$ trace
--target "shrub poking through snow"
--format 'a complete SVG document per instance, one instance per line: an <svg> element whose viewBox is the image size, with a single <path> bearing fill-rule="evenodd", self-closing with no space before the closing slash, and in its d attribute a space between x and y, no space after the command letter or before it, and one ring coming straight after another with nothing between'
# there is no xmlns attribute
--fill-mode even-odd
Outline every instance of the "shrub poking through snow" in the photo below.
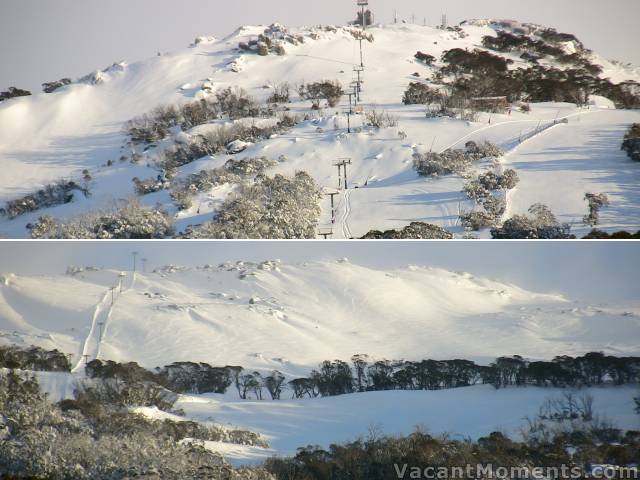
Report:
<svg viewBox="0 0 640 480"><path fill-rule="evenodd" d="M169 188L170 182L164 179L163 179L162 175L158 175L156 178L152 178L141 180L137 177L134 177L132 180L135 186L135 190L138 195L144 195L157 192Z"/></svg>
<svg viewBox="0 0 640 480"><path fill-rule="evenodd" d="M479 201L490 196L492 191L501 190L509 190L515 188L519 180L517 173L512 169L508 169L501 173L497 173L490 171L480 175L476 179L469 182L464 186L464 191L469 198L474 200Z"/></svg>
<svg viewBox="0 0 640 480"><path fill-rule="evenodd" d="M503 154L499 148L490 142L485 142L479 145L474 142L468 142L465 147L465 150L457 149L448 149L441 153L432 152L422 153L415 152L413 156L414 162L414 167L419 174L425 176L441 176L456 173L462 173L475 161L490 157L497 158Z"/></svg>
<svg viewBox="0 0 640 480"><path fill-rule="evenodd" d="M495 226L496 221L495 217L486 211L478 210L474 211L460 213L460 219L465 230L476 231Z"/></svg>
<svg viewBox="0 0 640 480"><path fill-rule="evenodd" d="M27 225L31 232L32 238L43 239L155 239L164 238L173 234L173 225L166 212L157 208L149 208L143 207L133 198L122 208L112 213L90 214L64 223L49 216L42 216L33 224Z"/></svg>
<svg viewBox="0 0 640 480"><path fill-rule="evenodd" d="M247 148L250 144L269 139L271 136L284 133L300 120L296 117L283 113L275 124L260 127L253 123L237 122L229 126L223 125L214 127L199 135L191 138L188 142L175 145L163 152L158 162L159 166L164 172L167 179L175 176L178 167L185 165L205 156L225 152L231 154L236 154Z"/></svg>
<svg viewBox="0 0 640 480"><path fill-rule="evenodd" d="M344 94L343 88L339 81L335 80L325 80L323 81L306 84L301 84L298 89L299 96L303 99L312 101L312 108L316 109L320 109L320 100L325 99L330 107L334 107L337 105Z"/></svg>
<svg viewBox="0 0 640 480"><path fill-rule="evenodd" d="M9 87L7 91L0 92L0 102L13 98L25 96L30 96L32 92L15 87Z"/></svg>
<svg viewBox="0 0 640 480"><path fill-rule="evenodd" d="M57 90L63 87L72 83L71 79L67 78L64 78L57 81L44 83L42 85L44 93L52 93Z"/></svg>
<svg viewBox="0 0 640 480"><path fill-rule="evenodd" d="M273 113L270 108L260 105L244 90L238 87L233 88L229 87L219 92L212 98L203 99L188 103L178 107L171 105L159 106L149 113L130 120L124 128L133 142L150 143L156 142L168 136L172 129L179 126L183 130L188 130L196 126L205 124L217 119L223 118L236 119L250 117L270 117Z"/></svg>
<svg viewBox="0 0 640 480"><path fill-rule="evenodd" d="M413 158L413 165L418 174L424 176L432 176L436 177L441 176L464 172L471 164L471 158L461 150L447 150L441 153L432 152L422 153L414 153Z"/></svg>
<svg viewBox="0 0 640 480"><path fill-rule="evenodd" d="M405 91L402 100L405 105L420 104L430 104L439 102L442 97L439 91L425 84L417 82L411 82Z"/></svg>
<svg viewBox="0 0 640 480"><path fill-rule="evenodd" d="M58 350L48 351L38 347L34 346L24 349L14 345L0 346L0 368L17 369L37 371L52 371L67 372L71 370L71 366L66 355Z"/></svg>
<svg viewBox="0 0 640 480"><path fill-rule="evenodd" d="M438 226L421 222L413 222L407 226L399 230L391 230L383 231L373 230L367 233L362 239L452 239L454 234Z"/></svg>
<svg viewBox="0 0 640 480"><path fill-rule="evenodd" d="M267 102L271 104L286 103L290 102L290 85L286 82L273 85L273 90L272 94L268 97Z"/></svg>
<svg viewBox="0 0 640 480"><path fill-rule="evenodd" d="M506 200L502 197L490 193L486 196L480 197L477 201L482 210L476 210L469 212L463 212L460 216L461 223L466 230L477 231L485 228L496 227L506 210Z"/></svg>
<svg viewBox="0 0 640 480"><path fill-rule="evenodd" d="M528 209L529 215L516 215L505 221L501 227L492 229L491 234L494 239L565 239L574 238L570 233L570 226L567 224L559 224L555 216L547 206L542 204L534 204Z"/></svg>
<svg viewBox="0 0 640 480"><path fill-rule="evenodd" d="M622 148L632 160L640 161L640 123L634 123L628 130L624 136L624 140L622 144Z"/></svg>
<svg viewBox="0 0 640 480"><path fill-rule="evenodd" d="M435 61L436 59L437 58L429 54L424 53L420 51L418 51L415 55L414 57L419 61L425 64L426 65L432 65Z"/></svg>
<svg viewBox="0 0 640 480"><path fill-rule="evenodd" d="M82 186L73 181L59 180L58 182L47 185L36 192L15 200L12 200L7 203L5 208L0 209L0 213L12 219L27 213L36 211L40 209L69 203L74 199L74 192L81 192L86 198L90 193L86 186Z"/></svg>
<svg viewBox="0 0 640 480"><path fill-rule="evenodd" d="M602 194L586 193L585 196L585 200L588 202L589 214L584 216L583 219L584 224L593 227L599 224L599 216L600 210L604 207L609 206L609 200L607 195L603 193Z"/></svg>
<svg viewBox="0 0 640 480"><path fill-rule="evenodd" d="M319 202L322 197L321 189L306 172L297 172L293 178L288 178L281 175L270 177L258 175L253 183L242 184L232 196L224 202L214 220L204 224L200 229L185 233L185 238L256 239L300 239L316 237L316 227L320 212Z"/></svg>
<svg viewBox="0 0 640 480"><path fill-rule="evenodd" d="M176 181L172 189L171 195L174 202L180 209L186 209L191 207L193 198L198 192L205 192L223 184L236 184L240 183L248 178L261 174L268 168L278 163L263 157L258 158L246 158L238 160L232 159L228 160L223 167L210 170L203 170L198 173L189 175L185 179Z"/></svg>
<svg viewBox="0 0 640 480"><path fill-rule="evenodd" d="M397 127L398 123L398 119L394 116L383 110L381 111L374 109L366 112L366 120L367 124L376 128L380 128Z"/></svg>
<svg viewBox="0 0 640 480"><path fill-rule="evenodd" d="M498 158L504 155L504 153L501 149L491 142L485 141L479 144L473 141L470 141L465 144L465 149L467 153L477 160L487 158Z"/></svg>

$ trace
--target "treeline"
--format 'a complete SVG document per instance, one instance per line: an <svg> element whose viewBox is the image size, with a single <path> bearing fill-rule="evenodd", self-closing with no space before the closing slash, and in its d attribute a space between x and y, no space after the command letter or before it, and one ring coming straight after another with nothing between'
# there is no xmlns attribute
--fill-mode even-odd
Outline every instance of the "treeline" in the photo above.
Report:
<svg viewBox="0 0 640 480"><path fill-rule="evenodd" d="M113 381L120 385L143 385L151 406L155 398L165 399L176 393L225 393L233 386L241 398L280 399L285 390L289 390L293 398L332 396L358 392L393 390L438 390L486 384L499 388L530 385L545 387L579 387L609 384L618 385L640 383L640 357L616 357L597 352L592 352L579 357L559 356L550 361L529 361L518 355L500 357L488 365L480 365L465 359L407 361L373 360L367 355L354 355L349 363L341 360L324 361L306 377L296 378L288 381L283 373L275 370L267 374L246 370L240 366L215 367L206 363L178 362L149 371L134 362L126 363L95 359L85 366L87 378ZM47 352L36 347L28 350L20 350L14 347L0 349L0 367L38 370L70 371L70 365L65 355L57 351ZM22 358L21 362L9 359ZM37 359L51 359L46 362Z"/></svg>
<svg viewBox="0 0 640 480"><path fill-rule="evenodd" d="M359 355L352 357L352 364L337 360L324 362L306 378L293 379L289 384L296 398L337 395L356 392L390 390L433 390L462 387L478 384L489 384L497 388L528 385L562 387L580 387L611 383L619 385L640 382L640 357L615 357L593 352L580 357L561 356L549 361L528 361L517 355L500 357L488 366L478 365L468 360L423 360L418 362L381 360L369 362L367 356Z"/></svg>
<svg viewBox="0 0 640 480"><path fill-rule="evenodd" d="M531 385L543 387L580 387L607 384L623 385L640 382L640 357L615 357L592 351L581 357L559 356L550 361L529 361L517 355L499 357L489 365L480 365L466 359L407 361L372 360L366 355L354 355L349 363L339 360L323 362L306 377L296 378L287 382L285 376L277 370L264 375L256 371L247 371L239 366L213 367L205 363L179 362L149 372L135 363L121 364L110 361L95 360L86 365L87 376L94 378L115 378L126 382L152 381L176 393L224 393L233 385L242 399L250 397L280 399L285 390L290 390L293 398L332 396L358 392L393 390L434 390L464 387L479 384L490 384L496 388Z"/></svg>

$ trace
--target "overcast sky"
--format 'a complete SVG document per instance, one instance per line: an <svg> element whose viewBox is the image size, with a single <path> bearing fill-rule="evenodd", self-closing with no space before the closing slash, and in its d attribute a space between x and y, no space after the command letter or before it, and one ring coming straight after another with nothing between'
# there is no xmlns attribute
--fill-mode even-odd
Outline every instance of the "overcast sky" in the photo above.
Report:
<svg viewBox="0 0 640 480"><path fill-rule="evenodd" d="M0 88L15 86L38 90L41 83L65 77L75 78L120 60L134 61L150 57L159 51L170 51L184 48L198 35L224 36L244 24L269 24L275 21L288 25L333 24L344 23L354 17L355 0L233 0L0 0ZM640 0L634 0L394 0L369 0L377 22L392 22L394 7L402 18L410 19L413 13L420 24L426 16L428 24L438 24L441 14L446 13L453 24L467 18L509 18L548 25L576 35L590 48L608 57L640 64L640 29L637 24L640 17Z"/></svg>
<svg viewBox="0 0 640 480"><path fill-rule="evenodd" d="M335 260L346 256L354 263L375 267L404 267L408 265L431 266L457 271L467 271L480 276L485 276L544 293L562 293L573 299L595 302L610 302L639 300L638 272L640 268L640 248L637 242L468 242L294 242L243 241L207 242L164 241L158 242L25 242L1 241L0 246L0 273L37 274L63 273L68 265L94 265L123 270L131 270L131 251L140 251L140 258L147 257L149 269L168 264L194 266L225 261L278 259L295 263L317 260Z"/></svg>

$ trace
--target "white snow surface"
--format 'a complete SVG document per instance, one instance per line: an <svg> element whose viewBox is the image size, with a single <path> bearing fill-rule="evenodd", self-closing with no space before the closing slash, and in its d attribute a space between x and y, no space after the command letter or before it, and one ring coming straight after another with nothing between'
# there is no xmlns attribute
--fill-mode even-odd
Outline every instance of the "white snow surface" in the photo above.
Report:
<svg viewBox="0 0 640 480"><path fill-rule="evenodd" d="M8 285L0 285L0 335L4 342L58 349L71 354L80 371L82 355L120 361L135 361L150 369L177 361L200 361L215 365L240 365L250 369L277 369L288 375L305 374L323 360L348 359L359 352L386 359L467 358L483 362L501 355L519 354L532 358L548 359L561 354L582 354L594 350L623 355L637 353L640 334L639 305L591 305L573 301L558 294L538 293L485 278L428 267L410 267L390 270L367 267L342 260L302 264L233 262L192 268L168 266L151 273L124 276L122 292L116 287L113 306L109 287L118 285L120 272L105 270L55 276L12 276Z"/></svg>
<svg viewBox="0 0 640 480"><path fill-rule="evenodd" d="M608 193L613 205L603 211L601 228L608 230L640 227L640 194L635 186L640 178L640 166L620 153L621 138L630 123L640 121L640 112L612 110L610 103L597 99L587 112L571 104L535 104L529 114L514 111L511 115L482 114L475 123L449 119L425 119L423 106L404 106L400 101L408 82L431 77L433 69L415 61L414 54L419 50L437 57L450 48L479 48L483 36L496 34L494 30L482 22L462 26L467 38L460 38L457 33L415 25L378 25L369 30L375 42L364 42L365 67L362 100L365 110L379 108L399 117L399 127L346 134L346 95L339 107L323 109L315 120L301 123L286 134L250 146L236 157L265 156L277 161L283 154L286 160L267 172L291 174L304 169L327 191L337 189L336 158L352 157L349 178L353 189L338 196L337 221L332 225L328 197L323 202L319 229L333 228L334 238L358 237L373 229L400 228L415 220L433 223L463 234L458 218L460 211L474 207L461 192L464 180L456 175L440 179L420 178L411 167L414 149L441 151L451 146L462 147L466 140L489 140L510 151L523 135L558 118L568 117L569 123L547 131L510 152L505 162L517 169L524 182L512 196L511 212L525 211L531 203L548 202L558 217L572 224L577 235L589 231L581 222L587 208L584 193ZM191 101L230 86L240 86L262 101L270 94L272 84L285 80L292 85L324 79L337 79L347 86L353 79L352 67L360 61L356 40L345 28L334 32L310 28L291 29L305 36L305 44L286 46L287 55L263 57L237 49L238 44L257 37L265 26L242 27L223 39L205 37L188 48L134 63L117 63L87 79L52 93L14 99L0 103L0 203L17 198L61 178L80 180L84 168L93 176L90 198L78 194L72 203L45 209L10 220L0 218L0 236L16 238L28 236L26 225L44 214L66 219L89 211L110 210L133 195L132 177L156 178L153 147L136 166L118 160L132 151L123 130L125 122L160 105ZM208 191L201 200L205 210L176 211L166 191L146 196L141 200L148 205L162 204L176 218L178 230L207 221L231 188ZM639 70L593 56L592 60L605 68L602 76L617 81L640 79ZM222 165L230 156L206 157L180 169L180 176ZM308 114L310 104L293 94L292 113ZM362 114L352 118L354 127L362 125ZM515 55L513 68L525 64ZM116 163L108 168L108 159Z"/></svg>

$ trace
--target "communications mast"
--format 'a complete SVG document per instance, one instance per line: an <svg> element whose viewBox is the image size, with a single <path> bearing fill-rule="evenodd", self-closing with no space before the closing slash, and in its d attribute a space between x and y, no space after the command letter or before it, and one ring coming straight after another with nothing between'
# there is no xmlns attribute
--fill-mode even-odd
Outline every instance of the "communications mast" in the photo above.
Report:
<svg viewBox="0 0 640 480"><path fill-rule="evenodd" d="M361 9L361 14L362 26L363 30L366 30L366 22L365 11L365 7L368 7L369 3L368 0L357 0L357 4Z"/></svg>

